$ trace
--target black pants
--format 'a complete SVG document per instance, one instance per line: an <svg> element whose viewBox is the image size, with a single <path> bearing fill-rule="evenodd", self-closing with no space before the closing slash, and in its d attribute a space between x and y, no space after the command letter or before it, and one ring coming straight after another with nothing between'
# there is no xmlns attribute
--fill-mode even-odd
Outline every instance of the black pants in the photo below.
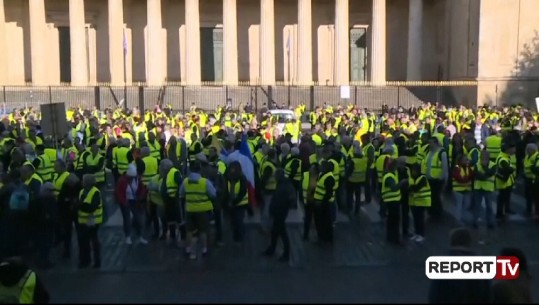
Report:
<svg viewBox="0 0 539 305"><path fill-rule="evenodd" d="M431 206L429 210L429 214L434 218L438 218L438 219L442 217L443 209L442 200L441 196L442 196L443 181L442 180L434 179L430 179L429 182L431 189Z"/></svg>
<svg viewBox="0 0 539 305"><path fill-rule="evenodd" d="M292 180L291 178L291 182L294 187L296 191L296 198L299 198L300 202L303 202L303 194L301 185L301 181ZM292 209L297 209L298 207L297 203L290 207Z"/></svg>
<svg viewBox="0 0 539 305"><path fill-rule="evenodd" d="M530 214L531 216L535 200L534 197L535 190L533 188L537 186L532 179L526 178L525 181L525 191L526 207L526 211L529 216Z"/></svg>
<svg viewBox="0 0 539 305"><path fill-rule="evenodd" d="M425 211L425 207L413 206L412 205L411 209L413 216L415 234L419 235L423 237L425 236L425 217L424 213Z"/></svg>
<svg viewBox="0 0 539 305"><path fill-rule="evenodd" d="M512 187L509 187L504 189L500 189L498 193L497 204L497 215L495 215L499 218L503 217L505 214L511 212L510 204L511 200Z"/></svg>
<svg viewBox="0 0 539 305"><path fill-rule="evenodd" d="M245 225L244 221L245 217L245 213L247 208L246 204L242 206L238 206L231 208L231 223L232 227L233 239L236 242L241 242L244 240L245 232Z"/></svg>
<svg viewBox="0 0 539 305"><path fill-rule="evenodd" d="M38 252L38 258L39 264L45 265L50 263L50 252L53 243L54 227L53 223L48 224L44 224L35 228L34 229L34 242L37 248Z"/></svg>
<svg viewBox="0 0 539 305"><path fill-rule="evenodd" d="M94 265L101 265L100 244L98 234L99 225L90 226L84 225L79 225L79 253L80 265L89 265L91 262L91 252L93 252L93 259Z"/></svg>
<svg viewBox="0 0 539 305"><path fill-rule="evenodd" d="M365 202L371 202L371 191L369 187L367 182L355 183L349 182L346 192L347 190L348 212L357 214L359 213L361 197L362 189L364 190L365 196ZM354 198L355 195L355 200Z"/></svg>
<svg viewBox="0 0 539 305"><path fill-rule="evenodd" d="M367 172L366 188L369 189L369 195L368 197L366 193L366 203L370 203L373 194L376 195L376 190L378 189L377 174L375 169L368 169Z"/></svg>
<svg viewBox="0 0 539 305"><path fill-rule="evenodd" d="M284 250L282 256L288 258L290 253L290 244L285 222L286 218L282 217L273 218L273 223L271 233L271 242L267 252L273 254L275 251L278 239L280 238L282 241Z"/></svg>
<svg viewBox="0 0 539 305"><path fill-rule="evenodd" d="M330 203L326 202L319 203L315 203L314 206L315 225L316 227L319 240L327 242L333 242L333 227L331 217Z"/></svg>
<svg viewBox="0 0 539 305"><path fill-rule="evenodd" d="M311 224L314 218L314 206L313 208L314 203L310 202L306 202L304 206L305 209L303 233L303 239L306 240L309 238L310 228L311 228Z"/></svg>
<svg viewBox="0 0 539 305"><path fill-rule="evenodd" d="M400 239L400 230L399 226L400 210L399 202L387 202L387 219L386 223L387 233L387 241L394 243L399 243Z"/></svg>
<svg viewBox="0 0 539 305"><path fill-rule="evenodd" d="M221 208L217 205L215 205L213 211L213 216L215 224L215 238L216 242L221 242L222 240L222 212Z"/></svg>
<svg viewBox="0 0 539 305"><path fill-rule="evenodd" d="M380 182L377 186L377 191L379 195L379 202L380 206L379 210L379 214L382 219L385 219L387 215L387 208L386 203L382 200L381 193L381 184Z"/></svg>
<svg viewBox="0 0 539 305"><path fill-rule="evenodd" d="M59 224L59 231L58 229L59 239L60 243L62 243L64 248L64 257L70 257L71 253L72 246L73 226L74 224L77 233L79 229L77 218L70 213L60 216ZM79 237L78 233L76 237Z"/></svg>
<svg viewBox="0 0 539 305"><path fill-rule="evenodd" d="M403 236L405 236L409 234L409 219L410 208L409 205L409 195L407 191L401 191L401 201L400 201L402 220L402 232Z"/></svg>

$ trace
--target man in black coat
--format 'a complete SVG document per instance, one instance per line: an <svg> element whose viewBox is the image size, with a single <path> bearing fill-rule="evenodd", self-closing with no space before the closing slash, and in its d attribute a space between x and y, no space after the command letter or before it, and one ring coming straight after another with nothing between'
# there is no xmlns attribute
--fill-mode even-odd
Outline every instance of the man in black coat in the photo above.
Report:
<svg viewBox="0 0 539 305"><path fill-rule="evenodd" d="M491 295L491 280L431 280L428 298L429 304L467 304L490 303ZM450 233L450 248L449 255L454 256L470 256L475 254L471 248L472 242L472 237L470 231L464 228L457 228Z"/></svg>
<svg viewBox="0 0 539 305"><path fill-rule="evenodd" d="M271 218L272 216L273 221L271 233L271 241L270 245L264 253L264 255L269 256L273 255L275 251L278 238L282 240L284 249L283 253L279 260L283 262L288 262L290 253L290 244L286 228L286 220L290 207L296 204L297 199L295 189L291 182L285 176L284 170L278 168L275 172L275 177L277 184L275 194L281 194L278 196L273 196L270 204L269 211Z"/></svg>

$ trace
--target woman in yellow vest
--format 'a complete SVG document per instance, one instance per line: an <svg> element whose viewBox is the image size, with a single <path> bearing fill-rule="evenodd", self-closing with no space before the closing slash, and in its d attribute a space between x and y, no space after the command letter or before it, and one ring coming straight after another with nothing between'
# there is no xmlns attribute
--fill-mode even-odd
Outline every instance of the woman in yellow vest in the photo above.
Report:
<svg viewBox="0 0 539 305"><path fill-rule="evenodd" d="M515 145L512 143L504 143L502 146L502 152L498 156L496 163L497 172L496 177L496 187L498 191L497 206L497 212L496 217L499 219L503 219L506 214L514 214L510 207L511 195L515 181L516 167L511 162L511 156L515 154Z"/></svg>
<svg viewBox="0 0 539 305"><path fill-rule="evenodd" d="M474 228L478 228L477 223L482 207L483 198L484 199L486 208L486 220L488 228L494 228L493 210L493 206L495 199L495 184L496 166L495 162L490 161L490 155L488 151L484 149L481 153L479 162L475 165L474 172L473 195L474 201L473 220L472 224Z"/></svg>
<svg viewBox="0 0 539 305"><path fill-rule="evenodd" d="M409 184L410 199L409 202L413 216L414 228L415 234L410 239L417 242L423 242L425 238L425 210L431 206L431 192L430 185L426 176L421 174L420 164L415 164L411 166L411 178Z"/></svg>
<svg viewBox="0 0 539 305"><path fill-rule="evenodd" d="M93 268L100 268L101 264L100 243L99 244L98 232L99 228L103 221L103 206L101 193L95 185L96 183L95 176L91 174L85 174L82 181L83 187L79 194L78 217L79 228L78 233L80 259L79 264L79 269L88 267L91 263L92 260L89 252L93 252Z"/></svg>
<svg viewBox="0 0 539 305"><path fill-rule="evenodd" d="M468 157L464 155L462 155L457 164L453 170L452 175L452 188L454 192L455 199L456 205L456 219L460 224L464 224L464 214L471 205L472 192L473 170L470 164Z"/></svg>

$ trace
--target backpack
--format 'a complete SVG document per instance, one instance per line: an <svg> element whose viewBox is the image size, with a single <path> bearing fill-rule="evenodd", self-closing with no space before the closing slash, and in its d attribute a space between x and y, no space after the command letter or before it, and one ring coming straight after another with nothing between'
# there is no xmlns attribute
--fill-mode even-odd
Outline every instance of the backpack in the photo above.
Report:
<svg viewBox="0 0 539 305"><path fill-rule="evenodd" d="M29 193L27 188L25 184L20 184L15 187L10 197L9 204L9 206L11 210L20 211L26 211L28 210L30 198Z"/></svg>

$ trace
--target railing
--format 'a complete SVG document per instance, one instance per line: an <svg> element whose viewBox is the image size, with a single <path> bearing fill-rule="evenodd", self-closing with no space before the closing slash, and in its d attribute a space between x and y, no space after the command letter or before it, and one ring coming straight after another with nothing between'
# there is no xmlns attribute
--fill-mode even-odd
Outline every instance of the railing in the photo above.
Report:
<svg viewBox="0 0 539 305"><path fill-rule="evenodd" d="M353 84L349 86L257 86L244 82L236 86L231 86L214 83L197 86L189 86L179 82L170 82L161 87L151 87L141 83L125 86L114 86L104 83L89 87L74 87L66 85L42 87L32 86L1 86L0 100L7 110L28 106L37 107L41 104L65 102L66 107L79 106L86 108L97 107L98 109L113 108L119 105L129 108L152 109L156 104L169 105L176 111L188 111L192 104L206 110L213 110L219 105L224 105L230 100L234 109L251 104L254 111L274 104L278 106L293 107L304 103L309 111L325 104L346 106L350 104L373 110L379 110L385 104L391 107L409 107L426 102L454 105L464 104L475 105L477 101L466 96L477 96L478 81L460 81L458 82L387 82L382 86L365 82Z"/></svg>

